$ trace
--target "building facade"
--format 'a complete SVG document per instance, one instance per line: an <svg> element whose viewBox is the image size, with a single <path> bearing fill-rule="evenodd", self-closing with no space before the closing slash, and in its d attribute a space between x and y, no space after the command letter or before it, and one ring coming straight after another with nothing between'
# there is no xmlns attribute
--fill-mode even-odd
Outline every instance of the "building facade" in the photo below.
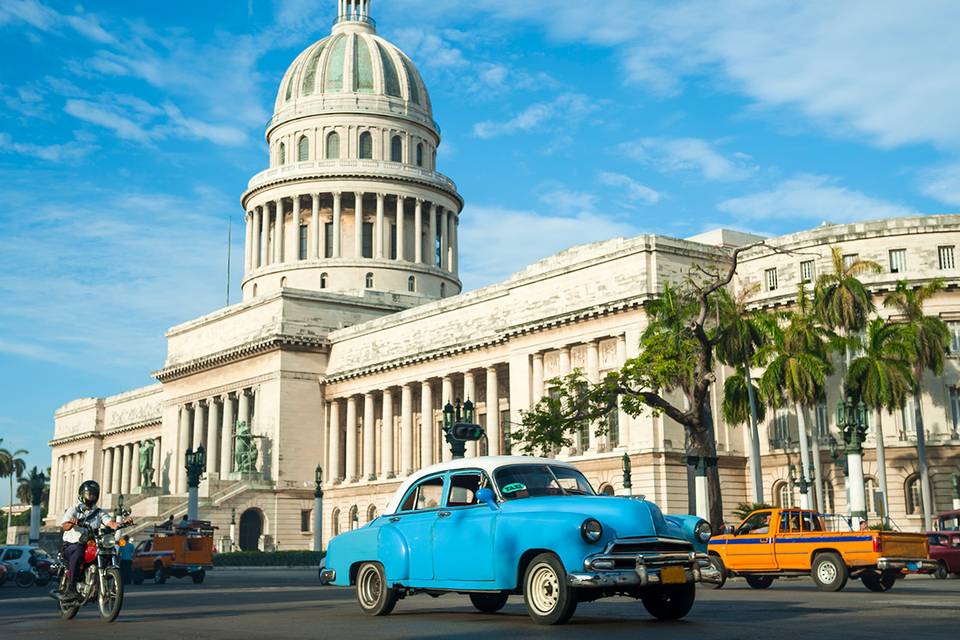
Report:
<svg viewBox="0 0 960 640"><path fill-rule="evenodd" d="M63 512L82 479L97 479L112 504L121 496L145 525L186 511L185 451L204 445L208 467L200 488L200 514L226 534L234 520L237 535L219 547L303 549L312 545L314 473L319 463L324 471L323 540L375 518L406 474L451 456L441 434L442 406L458 399L472 399L488 439L468 445L467 456L506 453L524 412L549 392L550 379L579 368L593 381L635 355L646 320L644 305L669 282L679 282L697 265L727 265L731 248L760 238L723 229L688 239L646 235L578 246L540 261L497 284L462 294L458 275L459 219L464 204L453 181L436 170L436 150L441 140L427 90L409 57L377 35L367 0L341 0L333 32L298 55L282 79L268 130L269 168L253 177L241 198L246 224L242 302L169 329L167 359L154 375L159 383L112 397L73 400L56 411L52 451L51 512ZM960 239L960 216L929 216L827 226L766 241L791 253L750 250L733 286L761 286L756 305L789 305L800 282L829 267L832 245L890 267L864 279L879 299L900 278L919 283L942 277L947 285L927 309L949 321L956 337L951 352L960 354L960 275L953 258ZM621 458L627 452L633 464L633 488L676 514L690 511L683 430L667 418L620 413L608 417L609 433L601 438L586 430L558 455L577 464L601 492L622 493ZM950 476L960 470L960 366L951 356L942 379L926 379L923 402L936 510L950 507ZM891 515L904 530L920 528L915 432L910 413L883 417ZM765 500L796 503L796 415L772 409L761 429ZM718 423L716 429L725 507L753 499L748 476L749 429ZM846 504L844 478L823 447L825 509L843 512ZM237 423L250 425L258 451L255 472L240 470L234 458ZM832 411L838 390L806 420L825 437L837 433ZM867 442L866 483L877 483L873 442ZM150 473L140 475L140 458L149 458ZM727 371L719 370L714 405Z"/></svg>

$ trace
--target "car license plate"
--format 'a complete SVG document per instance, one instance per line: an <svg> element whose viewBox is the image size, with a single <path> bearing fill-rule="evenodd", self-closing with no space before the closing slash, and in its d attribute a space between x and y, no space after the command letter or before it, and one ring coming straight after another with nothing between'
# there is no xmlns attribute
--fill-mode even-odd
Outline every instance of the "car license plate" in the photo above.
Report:
<svg viewBox="0 0 960 640"><path fill-rule="evenodd" d="M660 579L662 584L682 584L686 582L686 577L684 568L680 566L669 566L663 568L660 573Z"/></svg>

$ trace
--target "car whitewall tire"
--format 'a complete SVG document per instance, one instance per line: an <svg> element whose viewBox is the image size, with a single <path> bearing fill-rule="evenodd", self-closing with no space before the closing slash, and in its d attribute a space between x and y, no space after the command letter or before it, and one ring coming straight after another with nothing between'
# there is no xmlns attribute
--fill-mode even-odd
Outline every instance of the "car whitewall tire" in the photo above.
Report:
<svg viewBox="0 0 960 640"><path fill-rule="evenodd" d="M382 565L370 562L362 564L357 571L356 584L358 602L362 610L369 615L380 616L391 613L399 597L398 590L388 587L386 577Z"/></svg>

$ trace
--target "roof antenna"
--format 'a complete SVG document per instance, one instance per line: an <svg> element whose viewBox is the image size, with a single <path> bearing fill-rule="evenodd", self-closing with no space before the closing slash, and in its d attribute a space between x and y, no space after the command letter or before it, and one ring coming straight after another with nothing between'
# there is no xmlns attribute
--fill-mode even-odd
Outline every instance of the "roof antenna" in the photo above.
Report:
<svg viewBox="0 0 960 640"><path fill-rule="evenodd" d="M228 213L228 227L227 248L226 283L226 306L230 306L230 287L231 265L232 235L232 216Z"/></svg>

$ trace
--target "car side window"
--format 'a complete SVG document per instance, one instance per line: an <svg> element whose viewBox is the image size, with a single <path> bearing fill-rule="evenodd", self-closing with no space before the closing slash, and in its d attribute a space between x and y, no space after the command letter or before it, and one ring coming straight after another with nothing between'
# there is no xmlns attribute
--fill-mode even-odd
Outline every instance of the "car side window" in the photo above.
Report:
<svg viewBox="0 0 960 640"><path fill-rule="evenodd" d="M768 512L760 512L752 515L745 521L740 526L738 530L738 534L748 534L752 533L757 534L764 533L768 533L769 529L769 522L771 514Z"/></svg>
<svg viewBox="0 0 960 640"><path fill-rule="evenodd" d="M446 503L446 507L455 507L468 506L477 504L476 495L480 488L487 485L481 472L471 472L467 473L461 473L451 476L450 486L447 494Z"/></svg>
<svg viewBox="0 0 960 640"><path fill-rule="evenodd" d="M23 554L23 550L17 549L8 549L4 558L4 560L16 560L21 558Z"/></svg>
<svg viewBox="0 0 960 640"><path fill-rule="evenodd" d="M400 511L412 511L430 509L439 507L443 489L443 476L436 476L422 481L410 490L400 507Z"/></svg>

